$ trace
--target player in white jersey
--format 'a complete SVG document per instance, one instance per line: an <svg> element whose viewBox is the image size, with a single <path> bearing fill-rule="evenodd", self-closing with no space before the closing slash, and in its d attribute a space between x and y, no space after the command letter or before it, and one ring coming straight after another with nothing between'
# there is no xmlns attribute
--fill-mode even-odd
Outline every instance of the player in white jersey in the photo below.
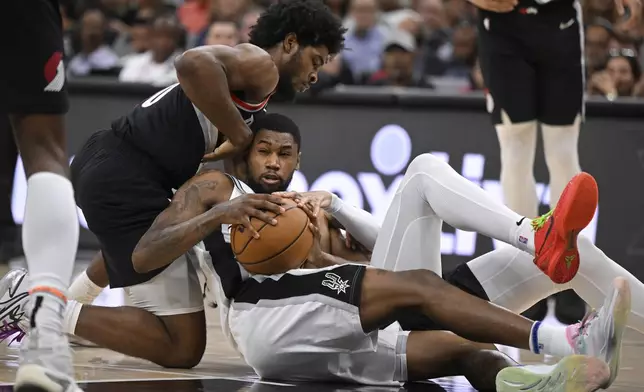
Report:
<svg viewBox="0 0 644 392"><path fill-rule="evenodd" d="M224 250L231 251L221 233L207 233L211 205L226 202L231 196L259 188L270 191L284 189L299 161L299 143L287 129L298 128L278 115L268 115L282 123L265 124L257 135L246 161L250 188L218 171L201 173L178 190L170 207L164 211L142 240L145 251L169 264L195 238L186 238L186 229L204 237L198 256L206 263L211 256L217 278L225 325L229 328L230 336L244 357L261 377L324 380L348 380L369 384L387 384L463 373L479 388L494 388L496 372L510 365L505 358L483 348L492 348L463 339L444 331L416 331L411 333L379 329L412 308L462 336L478 341L530 348L562 356L578 352L575 345L587 344L592 355L608 360L601 347L617 348L621 342L619 331L630 305L627 284L620 280L600 316L583 325L569 328L548 328L496 307L454 288L427 269L410 272L390 272L355 264L346 264L320 269L292 271L279 276L245 279L239 266L233 259L221 259ZM437 194L458 190L462 204L457 211L441 210L449 219L460 219L485 233L516 244L526 238L524 249L534 252L534 235L530 224L517 226L515 215L493 201L479 188L459 176L447 165L428 155L423 155L412 162L407 178L429 179L440 184L433 191ZM69 331L104 346L109 339L142 341L120 351L132 355L151 355L153 346L141 351L141 346L157 337L149 335L149 328L125 323L122 317L125 313L141 313L140 309L126 308L111 313L111 320L106 320L109 310L73 303L69 308ZM579 391L592 390L610 381L610 371L600 359L571 355L553 369L548 369L548 374L576 384ZM348 220L345 228L370 248L374 245L364 233L373 226L353 227ZM313 265L337 260L317 246L309 261ZM505 377L543 377L528 367L504 371ZM352 210L335 201L332 212L339 221ZM486 227L468 215L487 214L497 222ZM389 242L387 231L405 228L395 221L380 237ZM354 209L353 222L368 219L364 211ZM437 219L427 211L420 211L416 219ZM419 202L413 195L404 205L415 208ZM401 191L419 188L407 180ZM99 321L108 322L114 331L101 328ZM419 199L426 203L435 201L435 196ZM215 190L222 186L229 190L224 194ZM569 340L566 335L586 331ZM431 242L433 233L424 233ZM565 221L566 215L555 215Z"/></svg>

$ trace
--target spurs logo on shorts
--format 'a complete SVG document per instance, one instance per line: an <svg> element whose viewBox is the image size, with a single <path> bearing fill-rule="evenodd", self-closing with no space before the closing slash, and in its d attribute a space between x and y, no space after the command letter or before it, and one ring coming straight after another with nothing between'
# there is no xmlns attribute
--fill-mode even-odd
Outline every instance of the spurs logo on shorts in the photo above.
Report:
<svg viewBox="0 0 644 392"><path fill-rule="evenodd" d="M337 294L344 293L346 294L346 289L350 287L347 280L343 280L339 275L332 273L326 273L325 276L326 279L322 281L322 286L328 287L332 290L337 292Z"/></svg>

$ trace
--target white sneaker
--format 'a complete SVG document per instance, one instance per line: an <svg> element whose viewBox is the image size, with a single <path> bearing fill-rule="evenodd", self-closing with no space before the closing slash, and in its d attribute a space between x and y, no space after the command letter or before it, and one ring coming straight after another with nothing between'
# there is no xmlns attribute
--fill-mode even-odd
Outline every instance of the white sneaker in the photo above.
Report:
<svg viewBox="0 0 644 392"><path fill-rule="evenodd" d="M9 345L15 342L21 342L28 328L28 323L25 311L25 307L27 303L28 295L27 287L28 287L27 271L24 269L17 269L9 272L0 280L0 342L7 341Z"/></svg>
<svg viewBox="0 0 644 392"><path fill-rule="evenodd" d="M567 327L567 333L568 339L576 354L591 356L600 359L609 365L610 371L610 377L602 388L608 388L614 381L618 375L622 340L627 321L631 308L631 294L628 281L622 278L616 278L613 282L613 291L606 299L602 307L598 312L592 311L580 323Z"/></svg>
<svg viewBox="0 0 644 392"><path fill-rule="evenodd" d="M609 380L610 371L606 363L597 358L579 355L573 355L563 358L556 366L529 366L509 367L502 370L496 376L496 392L592 392L597 390Z"/></svg>
<svg viewBox="0 0 644 392"><path fill-rule="evenodd" d="M82 392L73 379L73 369L71 353L67 336L60 331L55 331L48 328L38 327L29 328L20 350L20 365L16 375L14 392ZM37 301L41 299L47 301L47 296L31 297L27 304L27 315L33 307L39 306Z"/></svg>

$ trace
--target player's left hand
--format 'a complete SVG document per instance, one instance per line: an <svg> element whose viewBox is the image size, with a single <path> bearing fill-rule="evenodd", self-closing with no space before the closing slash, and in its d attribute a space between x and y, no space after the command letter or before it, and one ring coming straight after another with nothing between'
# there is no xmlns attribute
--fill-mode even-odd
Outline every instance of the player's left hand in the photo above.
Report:
<svg viewBox="0 0 644 392"><path fill-rule="evenodd" d="M304 192L300 193L296 192L275 192L274 195L280 197L294 200L300 208L306 208L310 209L313 215L317 216L321 208L326 208L330 206L332 201L332 193L325 191L313 191L311 192Z"/></svg>
<svg viewBox="0 0 644 392"><path fill-rule="evenodd" d="M202 162L207 162L218 161L233 158L238 155L239 149L228 140L225 140L220 146L216 148L213 152L205 154L202 159Z"/></svg>
<svg viewBox="0 0 644 392"><path fill-rule="evenodd" d="M615 0L615 4L618 15L622 18L625 14L625 8L627 7L629 10L629 14L628 19L618 24L620 30L632 30L636 29L639 25L641 21L642 15L642 0Z"/></svg>

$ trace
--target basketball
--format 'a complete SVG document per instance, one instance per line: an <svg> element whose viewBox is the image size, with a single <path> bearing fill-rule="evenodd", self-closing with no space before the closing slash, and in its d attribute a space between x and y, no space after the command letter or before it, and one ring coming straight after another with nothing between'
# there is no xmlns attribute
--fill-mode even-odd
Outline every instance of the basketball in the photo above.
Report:
<svg viewBox="0 0 644 392"><path fill-rule="evenodd" d="M275 215L278 224L274 226L252 217L250 222L260 235L260 239L255 239L250 231L242 225L235 225L231 227L231 247L239 263L250 273L268 275L282 273L301 266L306 259L313 244L313 233L308 229L309 220L308 215L291 200L286 199L287 203L283 207L287 210L283 213Z"/></svg>

